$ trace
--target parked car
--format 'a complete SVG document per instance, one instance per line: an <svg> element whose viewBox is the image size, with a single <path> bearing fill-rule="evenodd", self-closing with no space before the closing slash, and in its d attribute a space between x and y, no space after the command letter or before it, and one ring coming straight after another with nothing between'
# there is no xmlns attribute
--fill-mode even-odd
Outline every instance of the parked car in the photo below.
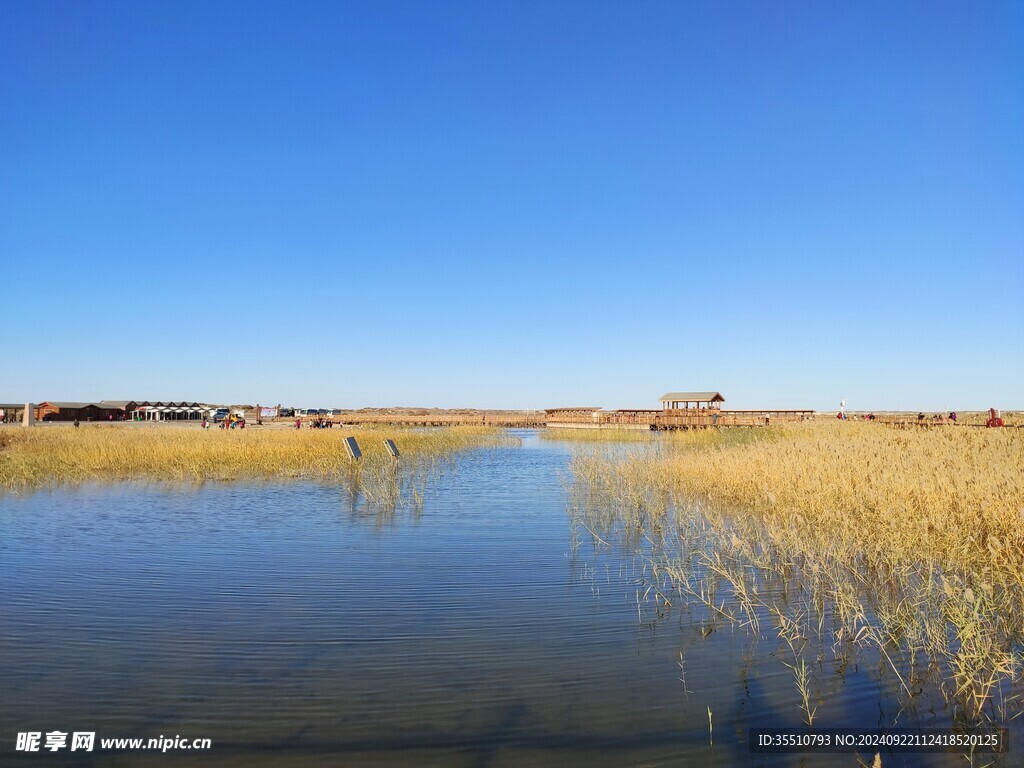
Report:
<svg viewBox="0 0 1024 768"><path fill-rule="evenodd" d="M215 424L226 419L230 417L230 409L226 408L218 408L214 413L212 420Z"/></svg>

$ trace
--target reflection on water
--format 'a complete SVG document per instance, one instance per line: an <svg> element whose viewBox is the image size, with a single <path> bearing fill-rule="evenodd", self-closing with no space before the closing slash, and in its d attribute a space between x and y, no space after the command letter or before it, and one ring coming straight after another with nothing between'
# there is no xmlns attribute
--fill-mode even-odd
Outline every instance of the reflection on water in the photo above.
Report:
<svg viewBox="0 0 1024 768"><path fill-rule="evenodd" d="M643 594L652 581L623 538L606 547L572 526L564 487L569 455L567 447L526 436L524 443L470 453L429 476L405 477L395 498L373 498L320 484L216 485L174 489L129 485L0 497L0 587L4 596L0 643L4 680L0 711L4 765L311 765L798 765L800 756L748 754L747 727L800 724L801 714L792 674L773 659L774 648L752 649L747 636L698 613L661 605ZM208 755L109 752L18 755L12 750L17 731L95 731L99 737L210 737L215 747ZM820 722L868 728L895 717L899 697L880 670L865 666L833 678L816 714ZM907 755L885 759L888 765L960 765L955 755ZM852 754L807 757L805 765L855 766ZM708 709L713 715L714 747L709 746Z"/></svg>

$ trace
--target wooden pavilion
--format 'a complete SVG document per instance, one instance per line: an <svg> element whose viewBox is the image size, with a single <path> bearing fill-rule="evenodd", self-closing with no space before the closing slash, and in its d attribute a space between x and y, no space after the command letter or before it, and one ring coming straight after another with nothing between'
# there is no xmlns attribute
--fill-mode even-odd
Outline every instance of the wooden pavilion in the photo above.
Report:
<svg viewBox="0 0 1024 768"><path fill-rule="evenodd" d="M719 392L707 391L703 392L668 392L659 399L665 412L690 409L691 402L697 410L711 409L719 410L725 399Z"/></svg>

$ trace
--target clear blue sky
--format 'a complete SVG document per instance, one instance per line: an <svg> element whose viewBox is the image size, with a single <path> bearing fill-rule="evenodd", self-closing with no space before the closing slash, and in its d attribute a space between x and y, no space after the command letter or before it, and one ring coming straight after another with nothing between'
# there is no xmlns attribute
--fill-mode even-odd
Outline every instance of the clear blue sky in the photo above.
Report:
<svg viewBox="0 0 1024 768"><path fill-rule="evenodd" d="M0 400L183 399L324 406L653 407L666 390L718 389L733 407L836 407L841 396L855 409L1024 408L1024 2L359 2L5 2L0 3Z"/></svg>

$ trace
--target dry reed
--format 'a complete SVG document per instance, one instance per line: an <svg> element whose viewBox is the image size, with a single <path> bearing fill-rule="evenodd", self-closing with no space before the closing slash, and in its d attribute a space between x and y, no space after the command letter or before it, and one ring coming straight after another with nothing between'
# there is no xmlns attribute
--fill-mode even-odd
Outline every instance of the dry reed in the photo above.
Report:
<svg viewBox="0 0 1024 768"><path fill-rule="evenodd" d="M612 449L593 445L575 452L572 503L578 521L605 541L619 541L645 557L644 574L656 587L651 592L701 607L710 621L734 622L757 636L768 623L788 649L805 722L814 722L816 665L807 665L805 653L832 658L841 669L852 655L869 649L895 676L905 699L912 700L927 683L940 692L957 717L973 720L1004 717L1022 666L1024 623L1024 436L1017 430L958 429L895 430L876 424L818 422L774 428L755 440L728 444L720 438L695 435ZM659 597L659 612L669 598Z"/></svg>
<svg viewBox="0 0 1024 768"><path fill-rule="evenodd" d="M75 484L98 481L139 480L188 481L295 478L336 479L350 476L352 468L340 442L343 436L354 435L365 453L359 468L361 475L385 477L392 461L383 448L384 436L396 437L405 464L436 461L473 447L497 444L507 439L500 430L481 427L457 427L433 430L405 430L393 428L386 432L371 428L336 430L235 429L231 430L170 427L83 425L79 430L68 425L30 429L10 428L0 429L0 489L14 490L52 484Z"/></svg>

